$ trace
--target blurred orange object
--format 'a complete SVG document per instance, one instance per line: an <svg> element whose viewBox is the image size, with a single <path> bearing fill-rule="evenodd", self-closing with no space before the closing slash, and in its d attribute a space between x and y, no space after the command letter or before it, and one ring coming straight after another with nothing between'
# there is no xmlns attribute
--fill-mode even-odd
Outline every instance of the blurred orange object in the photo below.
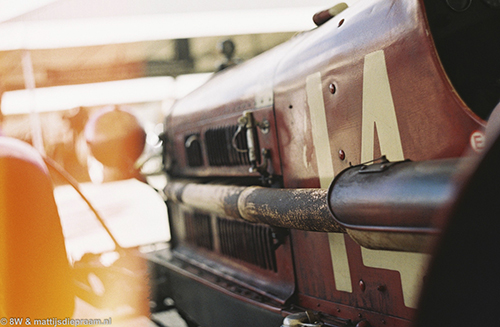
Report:
<svg viewBox="0 0 500 327"><path fill-rule="evenodd" d="M75 294L60 221L53 193L53 185L43 160L36 150L26 143L12 138L0 137L0 231L1 235L0 248L0 314L4 317L20 317L33 319L51 317L70 317L74 311Z"/></svg>
<svg viewBox="0 0 500 327"><path fill-rule="evenodd" d="M133 114L116 106L107 107L92 115L86 125L84 133L86 141L93 156L105 166L117 169L121 172L123 179L134 177L136 174L134 167L135 163L142 153L145 146L146 134L138 120Z"/></svg>

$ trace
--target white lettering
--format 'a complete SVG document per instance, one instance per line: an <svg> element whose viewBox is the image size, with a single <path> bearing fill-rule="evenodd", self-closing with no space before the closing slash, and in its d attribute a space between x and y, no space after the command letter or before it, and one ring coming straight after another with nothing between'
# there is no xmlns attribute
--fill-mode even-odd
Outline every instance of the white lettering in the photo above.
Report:
<svg viewBox="0 0 500 327"><path fill-rule="evenodd" d="M306 90L312 128L313 143L314 145L321 188L328 188L334 177L334 171L328 130L322 89L321 74L318 72L308 76L306 80ZM333 268L335 285L337 290L352 293L352 287L349 264L347 256L347 251L345 243L344 235L340 233L329 233L329 242Z"/></svg>

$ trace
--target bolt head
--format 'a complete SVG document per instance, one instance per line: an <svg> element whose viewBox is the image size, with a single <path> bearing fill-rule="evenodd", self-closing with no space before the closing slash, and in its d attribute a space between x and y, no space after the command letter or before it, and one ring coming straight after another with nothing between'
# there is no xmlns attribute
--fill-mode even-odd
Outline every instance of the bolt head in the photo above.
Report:
<svg viewBox="0 0 500 327"><path fill-rule="evenodd" d="M369 327L371 326L369 322L365 320L361 320L356 326L357 327Z"/></svg>
<svg viewBox="0 0 500 327"><path fill-rule="evenodd" d="M336 92L336 87L334 83L330 83L332 84L329 84L329 90L331 94L335 94Z"/></svg>
<svg viewBox="0 0 500 327"><path fill-rule="evenodd" d="M359 281L359 286L360 290L364 292L366 288L365 282L362 280Z"/></svg>

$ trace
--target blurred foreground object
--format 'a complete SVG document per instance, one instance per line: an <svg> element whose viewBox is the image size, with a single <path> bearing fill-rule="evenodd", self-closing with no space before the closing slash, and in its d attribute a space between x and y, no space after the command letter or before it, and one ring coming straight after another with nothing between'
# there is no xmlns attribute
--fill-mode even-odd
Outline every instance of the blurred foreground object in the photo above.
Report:
<svg viewBox="0 0 500 327"><path fill-rule="evenodd" d="M123 179L138 177L138 171L134 168L134 164L143 152L146 138L146 134L138 120L133 114L118 107L111 106L103 109L91 116L85 128L84 134L91 153L95 158L106 167L111 169L108 173L104 172L103 181Z"/></svg>
<svg viewBox="0 0 500 327"><path fill-rule="evenodd" d="M55 317L68 317L72 315L74 307L74 290L65 248L62 230L56 205L54 200L52 184L47 168L37 151L24 142L6 137L0 137L0 169L1 173L0 192L1 201L0 210L0 231L3 239L0 245L0 282L1 286L0 303L0 314L6 317L30 317L34 318Z"/></svg>

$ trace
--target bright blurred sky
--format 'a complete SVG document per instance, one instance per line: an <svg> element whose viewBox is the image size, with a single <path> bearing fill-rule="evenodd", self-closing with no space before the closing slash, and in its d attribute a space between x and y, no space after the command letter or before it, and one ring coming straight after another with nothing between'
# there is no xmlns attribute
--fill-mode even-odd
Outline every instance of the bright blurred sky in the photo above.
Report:
<svg viewBox="0 0 500 327"><path fill-rule="evenodd" d="M341 0L294 0L295 7L285 0L275 2L288 5L283 8L268 8L264 4L262 9L224 11L220 12L214 11L199 13L187 12L168 12L161 15L150 15L135 17L85 17L85 19L50 20L6 23L0 25L0 51L57 48L130 42L176 38L258 33L302 31L313 28L312 15L319 10L327 8ZM107 89L116 83L118 90L123 88L123 83L131 83L132 81L125 82L65 87L62 93L67 95L64 99L51 95L56 91L61 91L60 88L38 89L36 93L24 90L3 93L2 110L5 114L35 111L57 110L82 105L95 105L99 103L140 101L138 99L115 99L110 97L90 99L80 97L88 97L88 88L101 89L106 86L106 95L110 96L116 93ZM0 0L0 23L8 20L56 1L57 0ZM136 81L150 90L165 90L165 85L173 82L166 79L145 79ZM131 92L147 96L142 101L157 101L162 92ZM343 0L350 5L359 0ZM157 87L152 87L149 83L157 83ZM255 24L257 16L260 24ZM57 99L58 103L49 100ZM77 5L83 3L76 0ZM140 89L135 85L135 91Z"/></svg>
<svg viewBox="0 0 500 327"><path fill-rule="evenodd" d="M204 2L197 0L167 0L145 1L143 10L134 10L137 6L141 6L142 1L138 0L123 1L124 5L115 14L112 10L120 0L97 0L89 1L83 0L63 1L45 10L41 9L22 20L4 21L57 1L51 0L0 0L0 22L5 21L0 26L0 51L27 49L39 49L62 48L118 43L212 36L304 31L314 28L312 17L315 12L327 8L339 0L260 0L249 3L245 0L216 0ZM177 4L171 8L164 3Z"/></svg>
<svg viewBox="0 0 500 327"><path fill-rule="evenodd" d="M0 0L0 22L4 21L40 7L55 1L56 0Z"/></svg>

